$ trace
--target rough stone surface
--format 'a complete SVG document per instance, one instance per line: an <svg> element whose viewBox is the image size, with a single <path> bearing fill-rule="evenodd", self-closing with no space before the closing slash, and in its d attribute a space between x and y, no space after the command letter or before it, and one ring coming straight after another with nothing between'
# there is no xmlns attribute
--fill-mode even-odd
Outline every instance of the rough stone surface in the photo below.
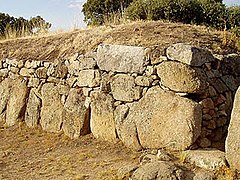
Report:
<svg viewBox="0 0 240 180"><path fill-rule="evenodd" d="M114 114L116 125L117 132L118 136L127 147L134 150L138 151L142 149L142 147L140 144L138 137L136 125L134 120L132 119L126 119L127 116L129 112L129 106L125 105L121 105L117 107L114 113Z"/></svg>
<svg viewBox="0 0 240 180"><path fill-rule="evenodd" d="M205 63L210 62L214 60L214 58L210 51L208 51L208 50L195 47L192 46L187 44L181 43L177 43L179 44L175 44L167 48L167 56L169 59L179 61L186 64L193 66L201 66Z"/></svg>
<svg viewBox="0 0 240 180"><path fill-rule="evenodd" d="M97 63L100 69L102 70L119 72L130 73L142 73L144 69L145 55L145 49L141 47L137 47L118 45L101 45L98 47L97 54Z"/></svg>
<svg viewBox="0 0 240 180"><path fill-rule="evenodd" d="M226 164L225 153L219 150L211 149L206 149L204 150L190 150L185 152L186 154L186 161L194 165L207 170L217 170L223 167L224 167L228 166Z"/></svg>
<svg viewBox="0 0 240 180"><path fill-rule="evenodd" d="M54 72L54 76L60 78L65 78L68 72L68 68L67 67L63 62L59 61L56 67Z"/></svg>
<svg viewBox="0 0 240 180"><path fill-rule="evenodd" d="M223 81L231 91L236 91L238 87L238 85L234 77L230 75L225 75L227 76L224 76L221 78Z"/></svg>
<svg viewBox="0 0 240 180"><path fill-rule="evenodd" d="M145 76L139 76L135 78L135 81L136 85L143 86L148 86L146 87L150 86L151 82L151 79Z"/></svg>
<svg viewBox="0 0 240 180"><path fill-rule="evenodd" d="M79 61L75 60L74 61L70 61L68 64L67 62L68 72L73 75L77 75L78 74L80 69L79 66L80 66Z"/></svg>
<svg viewBox="0 0 240 180"><path fill-rule="evenodd" d="M38 87L38 86L40 82L41 81L37 78L29 78L28 85L28 87L36 87L34 88Z"/></svg>
<svg viewBox="0 0 240 180"><path fill-rule="evenodd" d="M41 67L35 70L37 71L35 72L38 78L45 78L43 79L47 78L47 68L43 67Z"/></svg>
<svg viewBox="0 0 240 180"><path fill-rule="evenodd" d="M8 69L1 69L0 72L0 77L7 77L8 73Z"/></svg>
<svg viewBox="0 0 240 180"><path fill-rule="evenodd" d="M96 64L96 61L92 58L80 58L79 61L79 70L91 69L95 69L94 68Z"/></svg>
<svg viewBox="0 0 240 180"><path fill-rule="evenodd" d="M42 99L42 103L41 116L40 123L43 129L49 132L60 132L63 121L63 106L61 103L61 97L57 89L59 88L52 83L47 83L43 85L41 91Z"/></svg>
<svg viewBox="0 0 240 180"><path fill-rule="evenodd" d="M69 95L64 106L65 110L64 113L63 130L66 135L73 139L73 138L77 138L90 132L89 121L89 109L86 108L84 104L86 98L83 94L83 93L82 89L71 89L69 93Z"/></svg>
<svg viewBox="0 0 240 180"><path fill-rule="evenodd" d="M12 126L16 124L18 122L22 121L24 117L24 113L26 104L26 100L28 93L27 82L22 78L18 78L14 80L13 80L12 84L12 88L11 88L9 100L7 105L6 114L6 125L8 126Z"/></svg>
<svg viewBox="0 0 240 180"><path fill-rule="evenodd" d="M98 70L83 70L79 72L78 77L77 85L79 85L81 87L95 87L100 85L100 81L101 79L100 74Z"/></svg>
<svg viewBox="0 0 240 180"><path fill-rule="evenodd" d="M173 163L162 161L158 161L156 162L148 163L138 168L133 174L132 179L135 180L155 180L153 179L162 180L168 179L175 180L182 179L183 175L183 171L175 166Z"/></svg>
<svg viewBox="0 0 240 180"><path fill-rule="evenodd" d="M34 88L30 90L29 98L27 103L25 115L25 122L28 127L37 127L38 124L40 119L41 106L41 102L40 98L36 95L37 89L34 89Z"/></svg>
<svg viewBox="0 0 240 180"><path fill-rule="evenodd" d="M8 78L6 79L4 79L0 84L0 114L2 114L5 110L10 96L10 92L12 84L11 82L12 80Z"/></svg>
<svg viewBox="0 0 240 180"><path fill-rule="evenodd" d="M230 75L239 76L240 72L240 56L236 54L230 54L226 56L222 59L222 61L221 65L222 64L220 68L223 73L223 75Z"/></svg>
<svg viewBox="0 0 240 180"><path fill-rule="evenodd" d="M114 142L117 140L116 129L115 123L114 120L114 114L113 103L114 103L113 99L110 95L100 92L91 93L92 102L91 105L91 118L90 123L91 131L96 138L99 138L107 141Z"/></svg>
<svg viewBox="0 0 240 180"><path fill-rule="evenodd" d="M133 105L130 109L124 120L122 120L123 124L122 128L129 128L129 124L133 124L132 127L134 127L134 122L136 126L136 129L132 128L132 132L138 133L136 138L134 135L127 136L126 134L121 134L120 136L122 139L124 144L128 146L129 142L129 138L134 139L134 141L139 141L141 145L145 148L166 148L172 150L182 150L187 148L194 143L200 134L202 117L201 107L199 104L187 99L174 94L174 93L164 90L159 87L154 87L149 90L141 100Z"/></svg>
<svg viewBox="0 0 240 180"><path fill-rule="evenodd" d="M228 135L226 141L225 150L226 148L226 157L229 164L232 169L238 169L236 170L240 171L240 133L239 129L240 125L240 89L239 87L235 96L234 104L231 116L231 119L228 131Z"/></svg>
<svg viewBox="0 0 240 180"><path fill-rule="evenodd" d="M124 166L119 169L118 170L117 174L118 178L124 179L129 178L132 174L138 167L138 165L134 164L131 164Z"/></svg>
<svg viewBox="0 0 240 180"><path fill-rule="evenodd" d="M134 78L128 75L124 74L117 74L119 75L115 75L112 79L111 85L111 89L114 99L122 101L131 102L140 98L140 87L135 84Z"/></svg>
<svg viewBox="0 0 240 180"><path fill-rule="evenodd" d="M157 66L157 73L161 80L162 85L176 92L191 93L197 93L201 92L207 88L206 80L204 79L202 74L200 74L192 68L189 66L178 62L166 61Z"/></svg>
<svg viewBox="0 0 240 180"><path fill-rule="evenodd" d="M35 72L34 69L32 69L22 68L19 73L20 75L25 77L29 77L33 76L34 72Z"/></svg>
<svg viewBox="0 0 240 180"><path fill-rule="evenodd" d="M210 172L200 171L198 172L197 172L193 178L193 180L215 180L216 178L216 176L212 173Z"/></svg>

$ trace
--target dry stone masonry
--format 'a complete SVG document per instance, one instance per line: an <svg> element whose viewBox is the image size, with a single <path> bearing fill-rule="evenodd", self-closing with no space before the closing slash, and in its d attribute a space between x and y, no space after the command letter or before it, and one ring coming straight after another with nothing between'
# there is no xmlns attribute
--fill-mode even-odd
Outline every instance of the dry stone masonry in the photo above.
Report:
<svg viewBox="0 0 240 180"><path fill-rule="evenodd" d="M77 138L90 132L97 138L112 142L120 140L128 147L135 150L164 148L170 150L183 150L205 148L216 148L224 151L225 141L228 134L226 146L227 156L230 165L239 170L240 161L234 157L240 157L239 150L240 135L238 131L239 123L238 119L240 106L239 99L239 90L236 96L233 114L232 111L234 96L240 83L240 56L234 54L224 55L213 55L208 50L180 43L171 46L166 49L166 56L151 56L151 48L136 47L117 45L100 45L97 51L83 55L77 54L68 59L53 62L3 59L0 62L0 120L8 126L12 126L23 121L31 128L41 126L43 130L50 132L62 132L71 138ZM146 165L134 173L134 177L138 179ZM174 168L171 164L161 165L175 172ZM155 174L161 173L157 168ZM158 166L158 162L151 166ZM231 113L232 113L232 120L230 123ZM193 155L188 159L194 159ZM228 128L230 122L229 135Z"/></svg>

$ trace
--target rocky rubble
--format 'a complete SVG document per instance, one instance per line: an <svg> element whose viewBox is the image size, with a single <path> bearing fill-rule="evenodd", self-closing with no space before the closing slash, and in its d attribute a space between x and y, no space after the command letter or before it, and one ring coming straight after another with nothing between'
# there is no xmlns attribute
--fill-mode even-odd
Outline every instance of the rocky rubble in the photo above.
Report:
<svg viewBox="0 0 240 180"><path fill-rule="evenodd" d="M163 148L170 150L182 150L204 148L216 148L220 150L224 150L235 92L240 84L240 56L233 54L225 56L213 55L207 50L180 43L170 46L166 51L166 55L152 58L150 48L115 45L100 45L97 51L84 55L76 54L72 58L64 60L57 60L53 63L42 61L18 60L2 59L0 73L0 120L11 126L23 120L30 127L41 126L43 130L51 132L62 132L71 138L77 138L82 135L92 132L95 137L112 142L120 140L128 147L137 150L152 148L156 149ZM239 139L235 134L236 120L232 120L230 130L234 135L229 134L227 151L232 153L236 143ZM176 172L171 164L164 164L157 162L166 169ZM135 177L142 177L139 169ZM157 177L160 172L157 168L154 172ZM170 173L169 177L178 175ZM238 117L233 114L233 119Z"/></svg>

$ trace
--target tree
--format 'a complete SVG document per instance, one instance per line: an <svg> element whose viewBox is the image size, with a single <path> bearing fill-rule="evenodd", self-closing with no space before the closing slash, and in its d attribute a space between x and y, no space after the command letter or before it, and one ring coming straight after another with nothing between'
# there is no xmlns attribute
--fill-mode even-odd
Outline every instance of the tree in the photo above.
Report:
<svg viewBox="0 0 240 180"><path fill-rule="evenodd" d="M122 13L127 6L133 1L131 0L87 0L87 1L83 6L82 12L83 12L85 17L84 20L88 25L99 25L103 24L104 20L104 17L107 17L113 14L114 13L120 12Z"/></svg>
<svg viewBox="0 0 240 180"><path fill-rule="evenodd" d="M47 32L51 26L51 24L47 22L40 16L33 17L29 20L25 19L22 17L16 18L4 13L0 13L0 36L1 38L12 37L20 37L34 34L42 32Z"/></svg>
<svg viewBox="0 0 240 180"><path fill-rule="evenodd" d="M29 22L29 24L31 28L33 33L47 32L48 30L51 26L51 24L50 23L45 21L41 16L35 16L37 17L32 17Z"/></svg>

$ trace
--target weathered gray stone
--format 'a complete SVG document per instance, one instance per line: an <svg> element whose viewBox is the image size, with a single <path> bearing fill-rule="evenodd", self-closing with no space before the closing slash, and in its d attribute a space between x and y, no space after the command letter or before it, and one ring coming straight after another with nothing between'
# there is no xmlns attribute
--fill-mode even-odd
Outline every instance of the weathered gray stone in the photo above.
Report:
<svg viewBox="0 0 240 180"><path fill-rule="evenodd" d="M53 76L57 77L58 78L65 78L68 72L68 68L67 67L64 63L65 62L59 61L55 69Z"/></svg>
<svg viewBox="0 0 240 180"><path fill-rule="evenodd" d="M26 99L28 95L28 92L27 83L24 79L19 77L19 78L12 81L12 88L11 88L9 100L7 105L6 114L6 125L8 126L12 126L16 124L18 122L23 121L26 103Z"/></svg>
<svg viewBox="0 0 240 180"><path fill-rule="evenodd" d="M172 150L182 150L187 148L193 144L200 134L201 128L202 114L201 105L190 100L179 96L171 92L163 90L159 87L154 87L149 89L143 98L139 100L139 102L134 104L130 109L128 114L123 121L124 126L121 128L127 128L129 123L134 124L135 122L136 128L131 131L137 133L137 139L135 138L135 141L139 141L142 147L147 148L164 148ZM121 134L122 142L128 146L128 137L123 137L128 135L130 132L126 135L127 134ZM136 136L133 134L131 137L132 139Z"/></svg>
<svg viewBox="0 0 240 180"><path fill-rule="evenodd" d="M214 173L206 171L201 171L197 172L193 178L193 180L215 180L216 179L216 175L215 177Z"/></svg>
<svg viewBox="0 0 240 180"><path fill-rule="evenodd" d="M183 171L175 166L173 163L162 161L155 161L157 162L148 163L138 168L133 174L132 179L135 180L155 180L153 179L162 180L168 179L175 180L182 179L183 175Z"/></svg>
<svg viewBox="0 0 240 180"><path fill-rule="evenodd" d="M122 101L131 102L135 100L136 100L140 99L140 95L141 91L139 90L141 90L139 86L136 86L134 79L134 78L128 75L124 74L116 74L112 79L111 85L111 89L114 99Z"/></svg>
<svg viewBox="0 0 240 180"><path fill-rule="evenodd" d="M240 56L236 54L230 54L228 55L227 55L222 59L221 64L221 68L220 68L224 76L225 75L230 75L239 76L240 72Z"/></svg>
<svg viewBox="0 0 240 180"><path fill-rule="evenodd" d="M70 87L74 87L76 85L78 78L76 77L71 77L67 79L67 83Z"/></svg>
<svg viewBox="0 0 240 180"><path fill-rule="evenodd" d="M138 167L139 166L135 164L132 164L124 166L119 169L118 170L117 174L118 178L125 179L129 178Z"/></svg>
<svg viewBox="0 0 240 180"><path fill-rule="evenodd" d="M36 68L40 67L42 65L42 61L33 60L31 63L31 67L35 69Z"/></svg>
<svg viewBox="0 0 240 180"><path fill-rule="evenodd" d="M66 85L60 84L61 83L57 84L58 93L61 95L68 95L70 90L70 87Z"/></svg>
<svg viewBox="0 0 240 180"><path fill-rule="evenodd" d="M160 64L161 62L166 61L167 61L167 57L165 56L161 56L158 58L152 58L151 60L151 64L154 65Z"/></svg>
<svg viewBox="0 0 240 180"><path fill-rule="evenodd" d="M38 78L46 79L47 77L47 71L48 71L46 67L41 67L35 70L37 71L35 72Z"/></svg>
<svg viewBox="0 0 240 180"><path fill-rule="evenodd" d="M140 47L127 46L119 45L101 45L98 47L97 54L97 63L100 69L102 70L119 72L130 73L143 73L144 69L145 55L144 48Z"/></svg>
<svg viewBox="0 0 240 180"><path fill-rule="evenodd" d="M90 132L90 123L89 121L90 117L89 118L90 113L90 109L85 107L85 101L86 97L83 94L82 89L71 89L69 93L68 97L64 106L65 109L63 117L64 117L63 126L63 130L66 135L73 139L73 138L77 138Z"/></svg>
<svg viewBox="0 0 240 180"><path fill-rule="evenodd" d="M55 68L53 64L49 64L49 66L47 70L47 76L49 76L54 75L55 69Z"/></svg>
<svg viewBox="0 0 240 180"><path fill-rule="evenodd" d="M114 116L116 124L116 128L118 136L127 147L137 151L142 149L142 147L140 144L138 137L136 125L134 120L132 119L126 119L127 116L129 112L129 106L125 105L119 105L114 112Z"/></svg>
<svg viewBox="0 0 240 180"><path fill-rule="evenodd" d="M8 78L6 79L4 79L0 84L0 114L3 114L5 112L7 105L10 95L10 92L12 84L12 80ZM4 120L5 122L5 119Z"/></svg>
<svg viewBox="0 0 240 180"><path fill-rule="evenodd" d="M97 70L83 70L81 71L80 71L78 76L77 85L81 87L95 87L100 85L100 79L101 81L100 72Z"/></svg>
<svg viewBox="0 0 240 180"><path fill-rule="evenodd" d="M33 75L35 71L36 70L32 69L22 68L19 73L20 75L25 77L29 77L33 76Z"/></svg>
<svg viewBox="0 0 240 180"><path fill-rule="evenodd" d="M112 142L115 142L117 139L116 131L116 127L114 119L114 109L113 105L114 101L112 97L109 95L104 93L98 92L93 92L95 93L91 93L91 101L92 99L91 106L91 118L90 123L91 131L95 137L101 139Z"/></svg>
<svg viewBox="0 0 240 180"><path fill-rule="evenodd" d="M207 170L217 170L223 167L224 167L228 166L226 164L225 153L219 150L213 149L205 149L203 150L189 150L183 153L187 154L186 155L186 162L188 162L194 165Z"/></svg>
<svg viewBox="0 0 240 180"><path fill-rule="evenodd" d="M210 109L214 109L215 108L214 103L211 98L208 98L204 99L199 103L202 104L204 108Z"/></svg>
<svg viewBox="0 0 240 180"><path fill-rule="evenodd" d="M48 77L47 82L51 83L55 83L56 84L60 83L60 79L55 77Z"/></svg>
<svg viewBox="0 0 240 180"><path fill-rule="evenodd" d="M145 72L146 76L148 76L148 77L154 74L155 72L155 70L153 66L147 66Z"/></svg>
<svg viewBox="0 0 240 180"><path fill-rule="evenodd" d="M63 121L63 110L64 112L63 106L61 103L61 97L59 93L58 92L58 88L52 83L45 83L42 87L41 91L42 99L42 103L41 116L40 123L43 129L44 130L50 132L60 132Z"/></svg>
<svg viewBox="0 0 240 180"><path fill-rule="evenodd" d="M111 88L110 85L111 79L114 74L110 72L111 73L103 73L102 76L100 85L101 91L107 93L111 92Z"/></svg>
<svg viewBox="0 0 240 180"><path fill-rule="evenodd" d="M201 92L207 88L206 80L204 79L202 74L200 74L195 70L189 66L178 62L166 61L157 66L157 73L161 80L162 84L163 85L176 92L197 93Z"/></svg>
<svg viewBox="0 0 240 180"><path fill-rule="evenodd" d="M182 43L177 43L179 44L175 44L167 48L167 56L169 59L178 61L192 66L201 66L205 63L210 62L214 60L214 58L210 51L209 51L205 49L194 47L190 45Z"/></svg>
<svg viewBox="0 0 240 180"><path fill-rule="evenodd" d="M236 91L238 87L237 83L234 77L230 75L226 75L226 76L221 77L222 80L227 86L231 91Z"/></svg>
<svg viewBox="0 0 240 180"><path fill-rule="evenodd" d="M212 97L217 96L217 93L214 87L213 86L209 86L208 92L211 98Z"/></svg>
<svg viewBox="0 0 240 180"><path fill-rule="evenodd" d="M17 67L18 63L19 62L15 59L6 59L6 63L10 65L10 66Z"/></svg>
<svg viewBox="0 0 240 180"><path fill-rule="evenodd" d="M46 68L48 68L49 67L51 63L49 62L43 62L43 66Z"/></svg>
<svg viewBox="0 0 240 180"><path fill-rule="evenodd" d="M167 153L162 151L158 150L157 154L142 154L144 155L140 156L140 159L141 165L144 164L156 161L171 161L172 159Z"/></svg>
<svg viewBox="0 0 240 180"><path fill-rule="evenodd" d="M32 64L31 66L31 62L32 61L29 60L25 61L25 65L24 63L25 68L28 68L26 69L31 68Z"/></svg>
<svg viewBox="0 0 240 180"><path fill-rule="evenodd" d="M152 81L152 79L145 76L137 76L135 79L135 81L136 85L141 86L148 86L146 87L150 86L150 85Z"/></svg>
<svg viewBox="0 0 240 180"><path fill-rule="evenodd" d="M73 75L78 75L80 68L79 69L80 65L79 61L75 60L74 61L70 61L70 62L71 63L67 64L68 70L69 73Z"/></svg>
<svg viewBox="0 0 240 180"><path fill-rule="evenodd" d="M6 69L0 69L0 77L7 77L8 75L8 71L10 70Z"/></svg>
<svg viewBox="0 0 240 180"><path fill-rule="evenodd" d="M17 67L20 68L24 67L24 65L25 61L23 60L19 60L17 64Z"/></svg>
<svg viewBox="0 0 240 180"><path fill-rule="evenodd" d="M37 78L29 78L28 85L28 87L36 87L34 88L38 87L38 86L40 82L41 81Z"/></svg>
<svg viewBox="0 0 240 180"><path fill-rule="evenodd" d="M230 124L228 130L228 135L226 141L225 150L226 148L226 157L229 164L232 169L238 169L236 170L240 171L240 133L239 129L240 125L240 119L239 121L240 115L240 89L239 87L235 96L233 109L232 111Z"/></svg>
<svg viewBox="0 0 240 180"><path fill-rule="evenodd" d="M19 70L20 69L16 67L12 67L11 66L10 71L16 74L18 74Z"/></svg>
<svg viewBox="0 0 240 180"><path fill-rule="evenodd" d="M227 91L229 91L228 87L223 83L221 79L217 78L213 78L215 79L210 79L209 82L215 89L218 93L223 93Z"/></svg>
<svg viewBox="0 0 240 180"><path fill-rule="evenodd" d="M95 69L93 68L95 67L97 63L94 59L95 58L88 58L84 57L86 58L79 58L79 70L91 69Z"/></svg>
<svg viewBox="0 0 240 180"><path fill-rule="evenodd" d="M202 138L198 139L198 145L202 148L206 148L211 146L211 142L208 138L204 137L206 138Z"/></svg>
<svg viewBox="0 0 240 180"><path fill-rule="evenodd" d="M41 108L41 102L40 98L36 95L37 89L34 88L30 90L29 98L27 103L25 115L25 122L28 127L37 127L38 123L39 124Z"/></svg>

